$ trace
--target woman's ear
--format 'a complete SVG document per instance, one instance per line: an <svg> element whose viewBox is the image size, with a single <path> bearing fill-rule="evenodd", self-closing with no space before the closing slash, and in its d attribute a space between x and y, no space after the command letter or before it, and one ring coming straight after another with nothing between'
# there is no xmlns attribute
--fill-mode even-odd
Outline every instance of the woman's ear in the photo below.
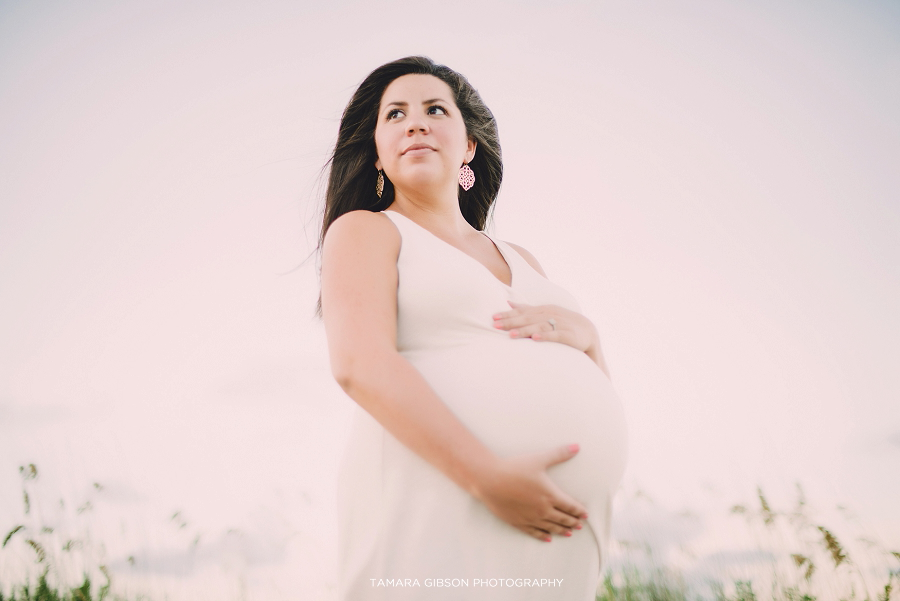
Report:
<svg viewBox="0 0 900 601"><path fill-rule="evenodd" d="M472 138L468 138L466 157L466 164L470 163L474 158L477 146L477 142Z"/></svg>
<svg viewBox="0 0 900 601"><path fill-rule="evenodd" d="M382 165L380 159L376 159L375 164L376 169L380 171L382 170Z"/></svg>

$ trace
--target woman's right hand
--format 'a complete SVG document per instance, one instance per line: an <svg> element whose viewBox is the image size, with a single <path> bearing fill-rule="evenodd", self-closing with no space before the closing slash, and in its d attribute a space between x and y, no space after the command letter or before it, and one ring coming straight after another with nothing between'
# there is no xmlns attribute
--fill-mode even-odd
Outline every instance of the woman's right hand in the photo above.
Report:
<svg viewBox="0 0 900 601"><path fill-rule="evenodd" d="M567 461L578 453L578 445L568 445L540 453L503 458L498 458L481 473L475 495L494 514L507 523L540 540L549 542L551 533L571 536L571 529L581 529L581 520L588 518L583 505L565 493L551 480L546 471L548 467Z"/></svg>

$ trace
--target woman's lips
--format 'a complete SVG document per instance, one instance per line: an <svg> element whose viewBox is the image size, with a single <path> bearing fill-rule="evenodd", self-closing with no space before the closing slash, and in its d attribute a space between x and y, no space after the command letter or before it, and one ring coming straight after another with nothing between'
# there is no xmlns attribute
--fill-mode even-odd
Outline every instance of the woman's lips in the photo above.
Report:
<svg viewBox="0 0 900 601"><path fill-rule="evenodd" d="M422 144L418 144L408 147L403 153L403 155L419 156L435 151L432 147Z"/></svg>

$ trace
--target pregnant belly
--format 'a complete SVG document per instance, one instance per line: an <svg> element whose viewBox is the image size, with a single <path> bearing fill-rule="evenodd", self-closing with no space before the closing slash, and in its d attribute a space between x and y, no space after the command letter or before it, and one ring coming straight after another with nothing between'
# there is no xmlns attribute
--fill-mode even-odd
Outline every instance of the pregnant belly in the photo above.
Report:
<svg viewBox="0 0 900 601"><path fill-rule="evenodd" d="M518 340L491 336L469 344L450 348L407 352L403 354L417 368L444 402L477 437L501 457L544 451L576 442L581 450L575 457L549 469L548 473L564 491L585 503L608 498L618 485L625 467L627 436L622 405L606 375L582 352L563 344L522 339Z"/></svg>

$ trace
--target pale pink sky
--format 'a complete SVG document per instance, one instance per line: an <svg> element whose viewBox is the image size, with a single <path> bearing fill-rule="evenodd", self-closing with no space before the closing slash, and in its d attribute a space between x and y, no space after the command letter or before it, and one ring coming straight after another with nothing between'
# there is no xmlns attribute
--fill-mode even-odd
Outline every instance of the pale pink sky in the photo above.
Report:
<svg viewBox="0 0 900 601"><path fill-rule="evenodd" d="M799 479L814 504L847 504L871 533L900 546L900 525L895 514L900 468L900 197L900 10L889 2L687 2L456 3L450 6L398 3L3 3L0 14L0 521L12 523L21 508L16 466L34 460L67 495L96 478L118 483L141 499L120 512L151 522L179 504L193 508L211 537L254 512L281 516L313 542L289 552L308 559L309 590L326 599L332 521L314 522L308 512L332 512L329 494L350 406L329 377L321 328L311 317L317 288L313 260L291 273L313 248L320 189L317 177L336 135L339 115L356 84L375 66L407 54L425 54L468 75L498 118L506 168L493 233L530 249L554 280L569 288L599 327L616 386L628 408L632 447L626 490L644 489L669 510L694 506L714 524L712 513L751 499L758 484L787 504ZM152 548L151 534L124 543ZM210 510L210 498L228 498Z"/></svg>

